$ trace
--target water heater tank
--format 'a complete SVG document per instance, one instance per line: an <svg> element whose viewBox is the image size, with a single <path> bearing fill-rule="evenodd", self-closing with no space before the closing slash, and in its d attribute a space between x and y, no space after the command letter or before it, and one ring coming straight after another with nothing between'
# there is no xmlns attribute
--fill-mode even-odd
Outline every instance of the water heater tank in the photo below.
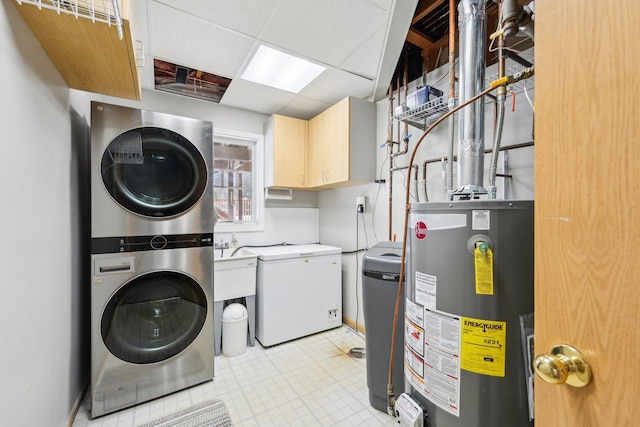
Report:
<svg viewBox="0 0 640 427"><path fill-rule="evenodd" d="M531 406L533 397L530 353L533 349L533 335L531 331L523 333L521 322L533 317L534 256L533 201L492 201L462 201L446 203L420 203L412 205L408 226L405 327L405 375L412 395L425 406L432 427L533 427Z"/></svg>

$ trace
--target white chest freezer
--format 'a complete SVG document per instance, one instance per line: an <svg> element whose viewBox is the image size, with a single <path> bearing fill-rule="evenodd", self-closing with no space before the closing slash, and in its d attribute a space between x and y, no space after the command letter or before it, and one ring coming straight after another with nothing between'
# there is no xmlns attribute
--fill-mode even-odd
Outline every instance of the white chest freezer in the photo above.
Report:
<svg viewBox="0 0 640 427"><path fill-rule="evenodd" d="M278 246L250 249L258 255L256 294L256 337L263 346L270 346L342 325L342 283L341 248L316 244L314 245L296 245Z"/></svg>

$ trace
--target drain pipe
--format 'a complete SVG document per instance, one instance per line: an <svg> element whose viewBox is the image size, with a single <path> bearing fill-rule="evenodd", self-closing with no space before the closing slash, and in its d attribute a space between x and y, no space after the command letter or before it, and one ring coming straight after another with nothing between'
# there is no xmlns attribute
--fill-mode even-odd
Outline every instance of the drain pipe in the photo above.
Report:
<svg viewBox="0 0 640 427"><path fill-rule="evenodd" d="M485 4L487 0L462 0L458 7L459 16L458 21L460 30L459 47L460 68L459 91L459 97L461 105L483 91L485 75L486 27L486 17ZM458 187L454 193L463 197L472 199L479 194L486 194L483 184L484 162L484 100L477 100L471 108L464 109L460 114L459 123L458 174Z"/></svg>

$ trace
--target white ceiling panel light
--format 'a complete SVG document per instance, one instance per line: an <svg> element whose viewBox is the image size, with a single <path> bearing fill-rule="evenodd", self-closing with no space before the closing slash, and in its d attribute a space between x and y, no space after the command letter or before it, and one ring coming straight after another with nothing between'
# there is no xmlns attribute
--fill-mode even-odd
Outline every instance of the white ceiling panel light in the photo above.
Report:
<svg viewBox="0 0 640 427"><path fill-rule="evenodd" d="M253 56L241 77L243 79L295 93L299 92L323 72L326 68L319 65L266 46L260 45Z"/></svg>

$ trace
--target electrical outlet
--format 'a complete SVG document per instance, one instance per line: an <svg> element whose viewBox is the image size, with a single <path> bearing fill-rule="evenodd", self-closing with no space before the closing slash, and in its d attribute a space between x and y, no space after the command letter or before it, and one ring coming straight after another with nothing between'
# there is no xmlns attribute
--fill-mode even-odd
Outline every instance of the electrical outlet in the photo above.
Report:
<svg viewBox="0 0 640 427"><path fill-rule="evenodd" d="M338 309L336 308L332 309L329 309L328 312L328 319L329 321L333 321L338 320Z"/></svg>
<svg viewBox="0 0 640 427"><path fill-rule="evenodd" d="M357 213L363 213L365 212L366 198L365 196L357 196L356 199Z"/></svg>

